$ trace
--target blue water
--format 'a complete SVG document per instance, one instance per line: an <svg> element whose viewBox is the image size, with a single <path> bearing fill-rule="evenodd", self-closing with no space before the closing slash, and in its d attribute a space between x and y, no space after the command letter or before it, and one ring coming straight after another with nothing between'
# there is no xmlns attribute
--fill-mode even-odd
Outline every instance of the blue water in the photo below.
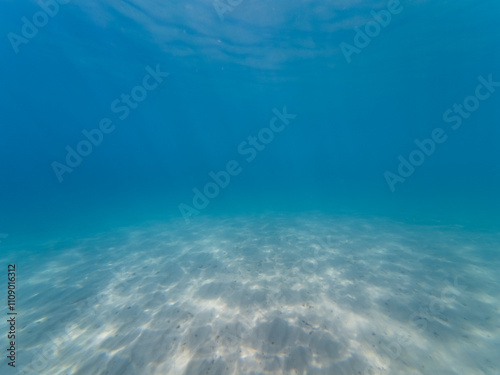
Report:
<svg viewBox="0 0 500 375"><path fill-rule="evenodd" d="M243 170L201 214L236 209L343 209L436 220L498 223L499 151L499 89L455 131L442 119L445 111L474 93L480 75L500 82L497 17L499 6L496 1L438 3L422 1L401 2L390 23L359 53L351 53L349 64L340 47L343 42L355 47L356 27L363 28L373 18L370 12L388 9L386 2L332 3L275 2L271 5L244 1L220 19L211 1L175 4L150 1L139 4L110 1L65 4L26 44L7 38L9 31L23 38L21 16L31 20L40 8L36 2L2 2L2 72L2 141L1 228L6 233L44 232L53 228L81 228L117 217L180 215L178 204L192 201L194 187L201 189L209 181L208 172L222 170L230 159L241 161ZM407 158L416 147L413 140L428 138L438 126L450 136L404 183L397 183L392 194L383 173L397 170L399 154ZM50 163L64 163L68 146L75 148L84 138L82 131L97 128L102 117L111 119L117 128L60 182ZM249 165L237 151L239 144L269 124L273 108L284 108L297 116ZM148 65L171 74L122 120L110 108L112 102L142 82Z"/></svg>
<svg viewBox="0 0 500 375"><path fill-rule="evenodd" d="M61 249L88 237L108 235L119 228L138 226L153 222L175 222L184 234L197 231L213 219L220 226L248 217L283 215L291 220L312 213L321 217L363 218L375 223L389 220L411 226L442 227L497 236L500 222L500 30L498 1L370 1L161 1L155 0L17 1L5 0L0 3L1 55L0 124L0 231L4 248L28 250L27 243L43 256L46 242ZM498 259L490 247L477 257ZM306 374L306 368L288 366Z"/></svg>

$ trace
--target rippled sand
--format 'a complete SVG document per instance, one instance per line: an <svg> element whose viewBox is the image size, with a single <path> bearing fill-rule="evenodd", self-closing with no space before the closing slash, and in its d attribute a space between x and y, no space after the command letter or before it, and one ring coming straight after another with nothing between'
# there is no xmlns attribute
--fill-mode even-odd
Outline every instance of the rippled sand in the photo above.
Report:
<svg viewBox="0 0 500 375"><path fill-rule="evenodd" d="M499 264L498 252L500 236L486 233L469 233L460 228L412 226L375 218L335 217L309 214L298 216L273 215L229 218L200 218L189 224L179 221L122 229L84 240L75 245L44 244L50 251L43 256L28 249L1 256L2 265L14 261L18 264L19 322L18 360L20 374L142 374L195 375L326 374L496 374L500 373ZM6 323L1 321L0 332L6 332Z"/></svg>

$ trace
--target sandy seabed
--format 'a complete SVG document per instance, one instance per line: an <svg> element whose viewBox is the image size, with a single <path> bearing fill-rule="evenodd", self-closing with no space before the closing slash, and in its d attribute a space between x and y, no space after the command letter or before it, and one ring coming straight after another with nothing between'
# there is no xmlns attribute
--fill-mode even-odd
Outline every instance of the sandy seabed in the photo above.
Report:
<svg viewBox="0 0 500 375"><path fill-rule="evenodd" d="M408 225L383 219L313 214L289 216L277 215L217 218L199 218L188 224L181 220L122 229L69 244L45 243L42 251L20 249L0 255L1 267L13 262L17 264L18 326L16 369L9 373L47 375L91 374L142 375L260 375L265 374L334 375L407 374L472 375L500 373L499 256L500 234L468 231L460 227ZM1 319L0 332L7 332L6 320ZM8 368L6 358L2 356L0 368Z"/></svg>

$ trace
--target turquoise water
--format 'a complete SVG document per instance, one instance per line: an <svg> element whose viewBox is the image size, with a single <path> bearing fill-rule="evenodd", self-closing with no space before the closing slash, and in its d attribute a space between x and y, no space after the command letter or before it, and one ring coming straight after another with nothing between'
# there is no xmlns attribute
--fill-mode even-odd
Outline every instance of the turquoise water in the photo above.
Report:
<svg viewBox="0 0 500 375"><path fill-rule="evenodd" d="M0 3L1 52L0 241L2 270L14 262L18 268L18 337L15 369L5 357L0 367L21 374L499 374L498 256L500 211L500 49L500 4L496 1L289 1L205 0L197 2L25 0ZM2 335L8 331L6 322L1 322Z"/></svg>

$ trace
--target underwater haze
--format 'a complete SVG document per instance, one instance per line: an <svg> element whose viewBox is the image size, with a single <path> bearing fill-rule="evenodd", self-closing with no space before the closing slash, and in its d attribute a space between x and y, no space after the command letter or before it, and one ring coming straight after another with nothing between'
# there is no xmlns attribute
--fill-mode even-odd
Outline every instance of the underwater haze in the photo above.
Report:
<svg viewBox="0 0 500 375"><path fill-rule="evenodd" d="M500 256L500 5L499 1L445 0L293 0L289 1L209 0L186 1L132 0L3 0L0 4L1 53L0 121L0 263L4 279L4 302L1 306L2 374L243 375L500 374L500 324Z"/></svg>

